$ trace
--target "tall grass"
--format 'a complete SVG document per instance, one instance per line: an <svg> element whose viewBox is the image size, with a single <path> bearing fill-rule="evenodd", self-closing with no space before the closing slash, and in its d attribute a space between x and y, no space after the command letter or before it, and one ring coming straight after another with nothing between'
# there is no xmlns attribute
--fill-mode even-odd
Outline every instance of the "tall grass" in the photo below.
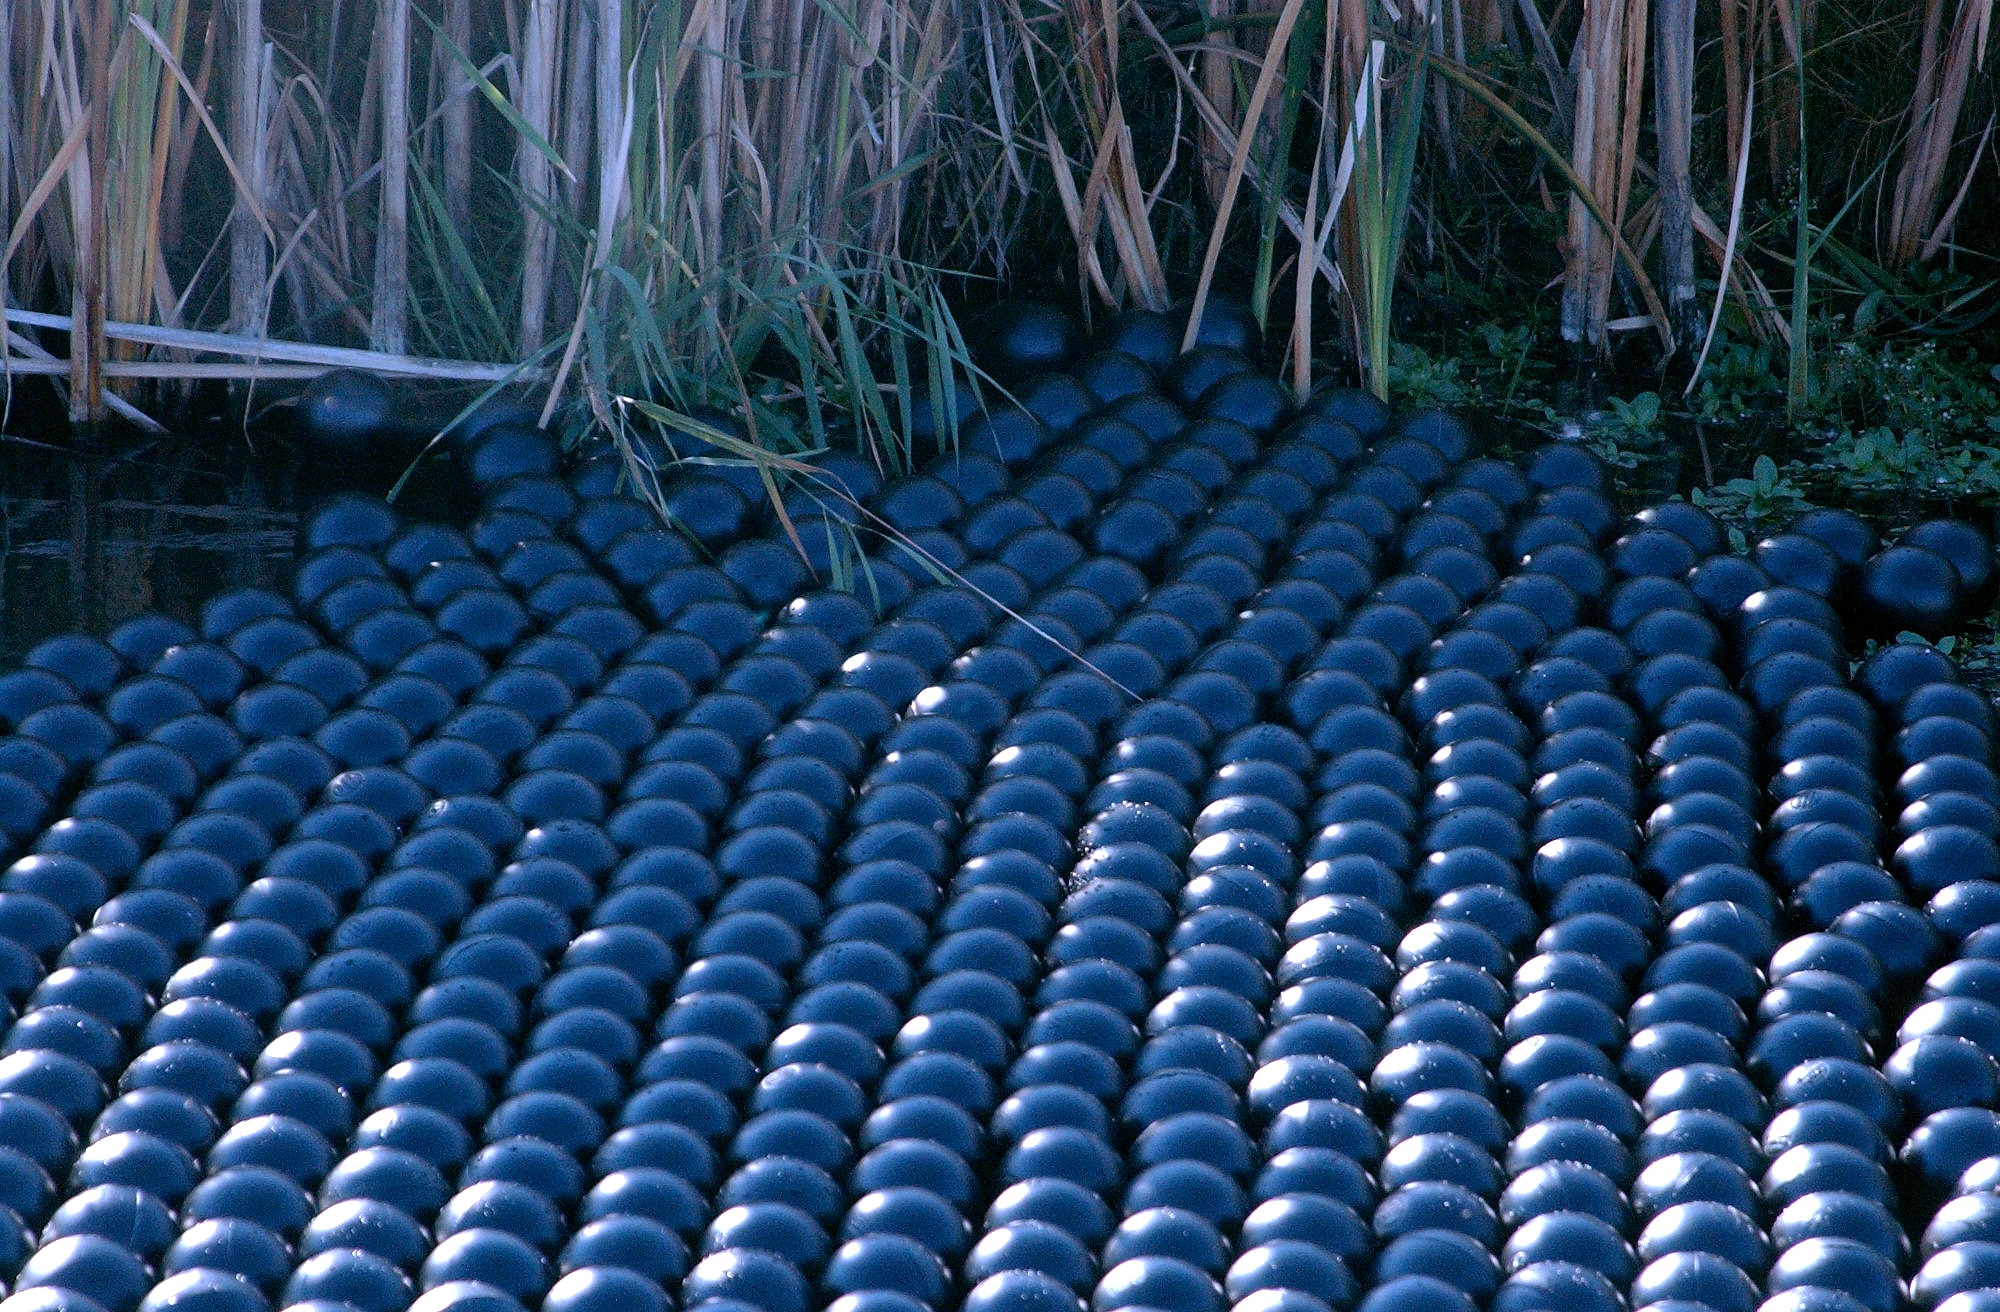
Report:
<svg viewBox="0 0 2000 1312"><path fill-rule="evenodd" d="M46 377L57 358L75 416L164 401L172 373L216 373L219 344L253 373L261 339L463 363L470 377L512 365L542 388L550 417L610 428L643 447L689 430L677 417L709 404L742 416L744 450L790 455L849 438L898 466L911 406L971 369L956 313L982 276L1080 299L1088 310L1242 295L1300 388L1337 373L1385 390L1396 339L1439 310L1441 286L1499 283L1546 302L1563 338L1586 357L1632 342L1695 369L1720 326L1782 342L1800 382L1810 314L1872 298L1881 322L1947 330L1977 321L1992 281L1995 95L1985 58L1993 0L1425 0L505 0L227 0L17 0L0 4L0 292L8 306L66 316L66 330L17 325L7 358Z"/></svg>

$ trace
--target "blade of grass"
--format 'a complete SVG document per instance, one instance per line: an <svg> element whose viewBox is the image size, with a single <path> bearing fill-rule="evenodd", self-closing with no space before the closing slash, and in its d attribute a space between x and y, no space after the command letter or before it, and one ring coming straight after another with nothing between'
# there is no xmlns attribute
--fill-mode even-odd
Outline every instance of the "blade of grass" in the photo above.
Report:
<svg viewBox="0 0 2000 1312"><path fill-rule="evenodd" d="M1311 84L1311 60L1317 34L1327 28L1323 0L1318 0L1305 13L1303 30L1289 47L1275 130L1271 133L1269 177L1277 184L1262 189L1262 215L1256 272L1251 289L1251 309L1259 324L1264 325L1269 315L1271 286L1280 219L1280 209L1288 173L1293 137L1306 90Z"/></svg>

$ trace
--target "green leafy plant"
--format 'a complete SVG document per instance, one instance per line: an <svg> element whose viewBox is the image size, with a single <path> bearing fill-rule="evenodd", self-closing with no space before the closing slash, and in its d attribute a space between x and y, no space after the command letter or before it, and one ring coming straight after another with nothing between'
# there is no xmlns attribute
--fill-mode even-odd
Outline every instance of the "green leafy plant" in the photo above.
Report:
<svg viewBox="0 0 2000 1312"><path fill-rule="evenodd" d="M1506 324L1486 318L1449 340L1449 349L1436 349L1411 340L1394 340L1390 347L1389 389L1391 402L1401 407L1473 408L1553 434L1560 428L1560 415L1548 391L1554 371L1543 348L1547 345L1537 325L1529 323Z"/></svg>
<svg viewBox="0 0 2000 1312"><path fill-rule="evenodd" d="M1481 389L1466 362L1458 357L1435 354L1421 346L1405 341L1394 341L1389 344L1389 365L1386 376L1388 397L1395 406L1412 408L1431 407L1459 408L1480 400Z"/></svg>
<svg viewBox="0 0 2000 1312"><path fill-rule="evenodd" d="M1586 430L1587 441L1600 457L1615 467L1628 470L1636 469L1644 458L1662 442L1662 400L1656 392L1644 391L1627 400L1615 397L1608 398L1606 410L1593 418Z"/></svg>
<svg viewBox="0 0 2000 1312"><path fill-rule="evenodd" d="M2000 495L2000 448L1986 442L1959 441L1948 444L1939 442L1933 433L1922 430L1898 431L1887 426L1876 426L1857 432L1842 432L1827 443L1820 466L1848 486L1863 491L1935 495L1952 498Z"/></svg>
<svg viewBox="0 0 2000 1312"><path fill-rule="evenodd" d="M1608 402L1612 418L1603 425L1603 431L1615 438L1645 442L1650 442L1658 437L1662 411L1661 397L1655 392L1647 391L1636 394L1629 401L1613 397Z"/></svg>
<svg viewBox="0 0 2000 1312"><path fill-rule="evenodd" d="M1774 368L1770 343L1753 343L1731 340L1711 356L1692 401L1692 415L1703 423L1736 423L1768 409L1775 400L1783 397L1783 384Z"/></svg>
<svg viewBox="0 0 2000 1312"><path fill-rule="evenodd" d="M1495 379L1504 378L1504 383L1495 401L1497 411L1509 417L1525 417L1516 410L1545 421L1553 419L1553 412L1536 388L1545 379L1546 361L1537 353L1537 335L1531 325L1519 323L1508 326L1486 320L1475 327L1475 336L1487 359L1491 362ZM1524 384L1530 389L1522 392Z"/></svg>
<svg viewBox="0 0 2000 1312"><path fill-rule="evenodd" d="M1695 489L1691 496L1693 503L1709 510L1729 524L1732 543L1740 550L1747 547L1749 533L1792 518L1809 504L1806 495L1769 455L1756 457L1750 476L1731 478L1709 489Z"/></svg>

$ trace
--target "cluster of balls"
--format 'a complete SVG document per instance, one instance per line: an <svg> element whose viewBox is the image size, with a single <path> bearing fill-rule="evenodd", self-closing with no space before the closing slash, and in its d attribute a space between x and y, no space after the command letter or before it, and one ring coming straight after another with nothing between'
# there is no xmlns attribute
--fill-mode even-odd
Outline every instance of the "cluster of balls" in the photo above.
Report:
<svg viewBox="0 0 2000 1312"><path fill-rule="evenodd" d="M1848 512L1816 509L1799 516L1788 530L1753 544L1746 558L1760 569L1763 581L1779 581L1829 600L1852 637L1890 640L1908 631L1933 640L1951 632L1992 606L1997 582L1993 543L1979 529L1960 520L1929 520L1911 527L1886 549L1870 526Z"/></svg>
<svg viewBox="0 0 2000 1312"><path fill-rule="evenodd" d="M1981 531L1959 520L1928 520L1911 527L1892 545L1881 549L1871 535L1840 533L1833 542L1840 564L1859 578L1859 604L1851 609L1864 624L1887 637L1906 630L1934 639L1962 625L1968 617L1992 608L2000 576L1996 572L1992 544Z"/></svg>
<svg viewBox="0 0 2000 1312"><path fill-rule="evenodd" d="M1086 344L1060 316L1026 310L997 325L989 359L1019 402L978 412L953 393L914 410L923 471L886 482L860 458L831 456L776 509L754 470L598 459L565 472L548 436L508 421L468 437L484 509L461 531L350 496L310 519L292 592L218 595L192 628L158 617L42 645L0 689L0 1266L5 1312L953 1312L1994 1312L2000 1298L2000 805L1989 707L1931 647L1890 645L1850 676L1839 603L1871 556L1849 517L1820 515L1738 557L1706 514L1676 502L1621 520L1589 455L1559 444L1512 465L1476 457L1460 423L1334 388L1299 406L1259 371L1246 318L1211 313L1187 353L1169 316L1122 315ZM823 585L840 532L886 520L905 530L846 592ZM621 488L649 479L679 528Z"/></svg>

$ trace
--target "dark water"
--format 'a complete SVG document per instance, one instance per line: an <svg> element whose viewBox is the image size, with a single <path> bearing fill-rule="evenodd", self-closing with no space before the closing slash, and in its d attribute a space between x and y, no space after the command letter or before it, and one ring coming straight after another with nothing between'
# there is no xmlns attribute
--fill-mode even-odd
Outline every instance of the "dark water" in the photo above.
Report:
<svg viewBox="0 0 2000 1312"><path fill-rule="evenodd" d="M62 427L19 423L0 437L0 668L16 664L30 647L52 635L81 630L101 633L135 615L153 610L193 623L205 598L227 589L251 586L284 588L289 581L300 514L320 497L346 486L385 493L401 471L398 467L327 468L280 435L248 440L239 432L154 437L142 434L72 435ZM401 501L418 514L457 523L464 513L448 476L423 473Z"/></svg>
<svg viewBox="0 0 2000 1312"><path fill-rule="evenodd" d="M298 461L275 452L253 453L246 444L173 438L78 438L63 434L54 441L0 434L0 666L13 664L38 641L75 629L101 632L141 612L158 611L192 622L204 598L228 587L281 585L289 575L298 516Z"/></svg>

